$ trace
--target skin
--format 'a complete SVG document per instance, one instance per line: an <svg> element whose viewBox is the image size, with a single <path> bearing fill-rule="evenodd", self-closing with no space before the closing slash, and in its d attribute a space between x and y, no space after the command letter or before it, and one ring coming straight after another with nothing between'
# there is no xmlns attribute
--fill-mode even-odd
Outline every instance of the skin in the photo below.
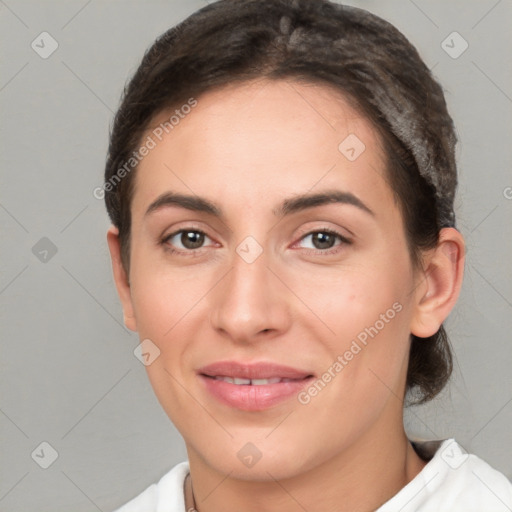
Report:
<svg viewBox="0 0 512 512"><path fill-rule="evenodd" d="M414 269L407 248L400 209L389 186L380 141L372 125L350 106L341 94L325 86L285 81L256 81L201 95L197 106L143 159L137 170L132 208L131 259L129 273L121 266L117 228L110 228L107 235L117 287L127 327L138 332L141 340L148 338L160 349L160 355L146 370L157 398L186 441L197 508L200 512L260 511L372 511L405 486L425 465L410 446L403 428L403 405L410 333L423 337L434 335L453 307L460 291L464 260L464 241L456 229L443 228L438 247L424 253L422 269ZM206 364L227 359L247 362L272 361L322 375L366 327L371 326L397 301L403 309L306 405L293 398L262 412L236 410L215 400L201 385L195 371ZM352 193L373 211L372 215L350 204L322 205L279 218L272 212L283 200L296 194L320 192L329 188ZM216 203L224 213L224 219L172 205L145 216L146 209L161 193L169 191L200 196ZM202 249L186 249L179 235L162 244L163 237L184 228L206 232ZM349 161L337 148L349 133L355 134L367 147L355 161ZM264 252L250 264L235 251L247 236L253 236ZM309 232L333 229L352 242L348 245L335 237L328 255ZM236 455L247 442L254 444L263 456L252 468L245 467ZM164 248L171 245L189 254L172 254ZM169 116L164 112L155 125Z"/></svg>

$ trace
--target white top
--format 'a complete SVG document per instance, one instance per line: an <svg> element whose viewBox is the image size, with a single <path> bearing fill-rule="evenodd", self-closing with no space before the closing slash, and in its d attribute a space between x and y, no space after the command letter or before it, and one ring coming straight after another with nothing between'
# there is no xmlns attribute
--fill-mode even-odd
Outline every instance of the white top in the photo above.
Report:
<svg viewBox="0 0 512 512"><path fill-rule="evenodd" d="M443 441L414 442L415 449L424 457L431 459L417 476L387 502L378 508L376 512L510 512L512 508L512 483L502 474L475 455L466 453L453 438ZM186 512L184 498L184 481L189 472L189 462L183 462L178 464L162 477L158 482L153 484L132 500L113 512Z"/></svg>

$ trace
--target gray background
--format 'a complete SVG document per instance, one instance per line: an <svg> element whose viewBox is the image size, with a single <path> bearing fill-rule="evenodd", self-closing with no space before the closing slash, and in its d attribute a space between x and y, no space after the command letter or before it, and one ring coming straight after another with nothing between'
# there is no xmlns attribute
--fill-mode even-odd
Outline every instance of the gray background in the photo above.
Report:
<svg viewBox="0 0 512 512"><path fill-rule="evenodd" d="M92 190L101 184L110 123L125 82L135 70L144 51L157 36L205 4L203 0L132 1L76 0L70 1L0 0L0 31L2 54L0 96L2 120L0 221L1 225L0 316L2 340L0 422L1 452L0 511L108 511L129 500L186 457L183 442L154 397L143 366L133 353L139 338L123 327L121 310L113 282L105 237L109 225L103 202L93 197ZM468 249L465 280L461 298L447 324L456 353L456 369L452 384L435 403L406 412L408 432L430 438L454 437L466 448L512 478L512 362L511 333L512 188L511 161L512 78L509 60L512 36L506 21L512 19L511 0L362 1L349 2L368 9L394 23L416 46L443 85L460 137L458 152L460 183L457 204L458 226L466 238ZM455 30L469 43L469 48L455 60L444 51L440 43ZM60 46L45 60L30 45L42 31L48 31ZM45 440L59 455L47 470L38 464L51 461L51 448L38 446ZM58 250L53 256L49 242L40 238L47 237ZM450 44L460 49L460 40Z"/></svg>

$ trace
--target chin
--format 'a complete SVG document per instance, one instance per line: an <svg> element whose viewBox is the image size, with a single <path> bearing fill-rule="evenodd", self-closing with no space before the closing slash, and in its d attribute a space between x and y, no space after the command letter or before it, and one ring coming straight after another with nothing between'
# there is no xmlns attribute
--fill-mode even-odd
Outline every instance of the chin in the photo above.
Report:
<svg viewBox="0 0 512 512"><path fill-rule="evenodd" d="M281 442L278 446L268 442L266 443L257 441L253 444L249 442L236 443L236 447L232 446L226 446L219 449L219 445L212 442L209 447L216 446L216 448L203 450L201 457L205 463L218 472L239 480L258 482L267 482L277 480L282 480L294 477L315 467L315 457L313 453L305 455L304 450L299 450L299 457L296 445L284 446ZM322 463L319 459L318 464Z"/></svg>

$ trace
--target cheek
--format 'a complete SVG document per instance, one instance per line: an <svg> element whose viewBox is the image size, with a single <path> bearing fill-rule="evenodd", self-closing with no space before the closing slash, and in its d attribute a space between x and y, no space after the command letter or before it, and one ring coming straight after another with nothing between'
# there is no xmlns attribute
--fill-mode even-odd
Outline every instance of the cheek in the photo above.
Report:
<svg viewBox="0 0 512 512"><path fill-rule="evenodd" d="M132 298L137 325L140 338L149 338L158 345L160 340L164 338L166 334L173 326L177 320L176 316L179 312L176 307L177 300L176 287L166 286L164 279L158 279L153 275L148 272L147 275L140 275L132 281Z"/></svg>
<svg viewBox="0 0 512 512"><path fill-rule="evenodd" d="M151 385L160 403L174 421L180 424L179 411L187 407L188 394L184 392L182 386L186 378L182 370L189 367L184 364L190 338L190 330L199 309L197 305L204 292L199 280L191 280L183 274L172 273L153 264L145 265L141 258L133 268L131 287L132 287L132 300L137 323L137 328L140 340L148 339L158 347L159 355L153 362L145 367Z"/></svg>
<svg viewBox="0 0 512 512"><path fill-rule="evenodd" d="M311 318L313 322L321 323L331 331L333 341L343 339L349 342L360 334L363 341L365 330L375 325L379 332L390 331L396 328L398 317L404 317L399 310L403 310L409 284L405 272L395 272L384 265L371 265L347 268L320 269L316 272L305 272L299 276L289 274L289 281L294 289L310 311L305 317Z"/></svg>
<svg viewBox="0 0 512 512"><path fill-rule="evenodd" d="M407 258L397 254L386 257L370 264L311 275L305 274L298 285L298 295L306 293L307 289L315 291L308 295L308 306L317 316L308 315L311 320L310 327L317 323L317 333L324 333L320 338L328 354L324 370L336 374L334 389L339 393L350 396L357 402L363 394L366 400L373 395L377 401L382 399L382 394L389 394L389 388L398 391L407 359L409 343L409 329L411 313L410 294L411 280ZM325 324L332 334L326 334ZM330 368L337 362L336 368Z"/></svg>
<svg viewBox="0 0 512 512"><path fill-rule="evenodd" d="M131 291L138 332L141 338L149 338L162 345L161 350L168 348L165 341L173 337L175 326L179 325L181 321L187 319L186 315L193 310L204 294L208 280L197 275L197 272L186 268L174 269L166 262L165 255L158 251L140 248L133 253L133 269L131 275Z"/></svg>

